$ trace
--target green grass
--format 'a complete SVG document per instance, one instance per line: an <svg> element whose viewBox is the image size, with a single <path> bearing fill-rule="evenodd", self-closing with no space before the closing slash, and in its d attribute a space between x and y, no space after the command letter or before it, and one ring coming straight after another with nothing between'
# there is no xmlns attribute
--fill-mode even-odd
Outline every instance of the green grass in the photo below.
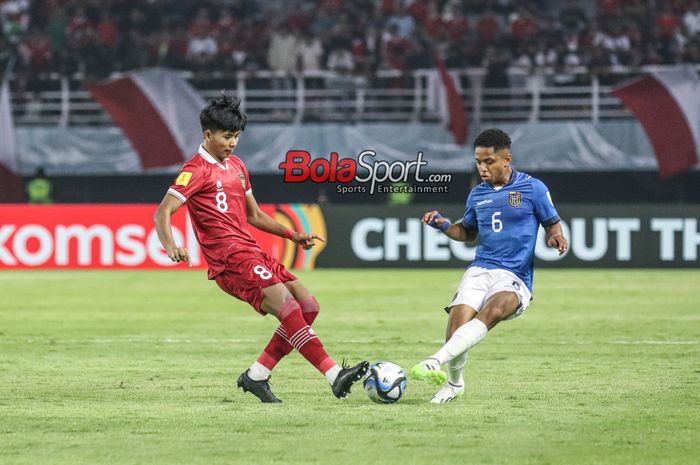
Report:
<svg viewBox="0 0 700 465"><path fill-rule="evenodd" d="M0 464L327 464L400 463L521 464L691 464L700 458L698 410L700 403L700 316L697 295L700 271L538 270L534 302L522 318L500 325L471 353L467 371L467 394L452 405L427 404L434 388L410 381L405 398L393 406L370 404L359 386L347 402L334 399L324 378L295 353L281 363L271 381L283 405L265 405L235 389L235 377L253 361L276 326L272 318L261 318L245 305L226 296L200 272L76 272L0 271ZM355 362L362 358L391 360L407 368L439 347L447 317L440 308L449 300L462 273L457 270L320 270L299 275L320 301L323 309L315 327L331 355Z"/></svg>

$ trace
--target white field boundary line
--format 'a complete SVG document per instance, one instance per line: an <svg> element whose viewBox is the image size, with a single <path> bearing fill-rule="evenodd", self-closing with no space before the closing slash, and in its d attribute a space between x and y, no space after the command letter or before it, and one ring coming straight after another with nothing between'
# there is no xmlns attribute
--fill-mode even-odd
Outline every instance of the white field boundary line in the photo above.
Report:
<svg viewBox="0 0 700 465"><path fill-rule="evenodd" d="M215 344L226 344L249 343L259 342L259 339L203 339L171 338L135 338L131 337L119 338L67 339L59 338L28 338L24 339L16 338L4 338L0 337L0 344L16 344L20 343L37 344L116 344L128 343L171 344L192 344L196 343Z"/></svg>
<svg viewBox="0 0 700 465"><path fill-rule="evenodd" d="M700 345L700 340L631 340L595 341L579 341L551 341L539 343L542 345L569 345L573 346L578 345L603 345L607 344L612 345ZM443 339L442 339L431 341L433 343L445 344ZM523 345L523 343L512 343L504 342L504 344L515 345Z"/></svg>
<svg viewBox="0 0 700 465"><path fill-rule="evenodd" d="M622 345L699 345L700 341L685 341L663 340L635 340L629 341L620 340L616 341L612 341L611 344Z"/></svg>
<svg viewBox="0 0 700 465"><path fill-rule="evenodd" d="M161 338L153 337L127 337L105 338L53 338L49 337L33 338L7 338L0 336L0 345L7 344L108 344L135 343L160 344L232 344L261 342L264 338L263 334L258 338L248 338L244 339L234 338L195 338L165 337ZM549 341L541 345L599 345L603 344L620 345L700 345L700 340L618 340L599 342L601 341ZM385 344L386 342L379 339L351 339L341 341L347 344L369 344L380 343ZM424 343L439 344L444 344L443 338L429 341L416 340L412 342L418 344ZM521 343L509 342L505 341L491 341L497 344L501 343L511 345L521 345ZM392 340L389 342L406 342Z"/></svg>

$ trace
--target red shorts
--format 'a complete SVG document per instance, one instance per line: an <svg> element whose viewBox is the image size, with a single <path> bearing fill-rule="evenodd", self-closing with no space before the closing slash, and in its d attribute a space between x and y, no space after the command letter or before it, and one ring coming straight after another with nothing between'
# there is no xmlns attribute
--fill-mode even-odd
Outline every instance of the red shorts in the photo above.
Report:
<svg viewBox="0 0 700 465"><path fill-rule="evenodd" d="M227 293L250 304L254 309L263 315L267 314L260 307L264 297L262 289L277 284L296 280L298 279L273 257L263 251L254 251L244 250L228 256L225 270L214 278L218 286Z"/></svg>

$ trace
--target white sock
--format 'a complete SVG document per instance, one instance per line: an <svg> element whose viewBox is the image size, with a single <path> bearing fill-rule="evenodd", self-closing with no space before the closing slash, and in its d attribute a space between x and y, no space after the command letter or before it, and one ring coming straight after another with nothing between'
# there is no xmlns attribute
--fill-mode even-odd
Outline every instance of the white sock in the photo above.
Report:
<svg viewBox="0 0 700 465"><path fill-rule="evenodd" d="M452 360L468 350L477 344L486 336L488 329L484 323L475 318L461 326L454 332L452 336L443 346L440 350L430 357L439 361L441 365L446 363Z"/></svg>
<svg viewBox="0 0 700 465"><path fill-rule="evenodd" d="M447 363L448 367L447 371L449 384L450 383L455 386L463 386L464 384L463 374L464 368L466 364L468 356L468 352L465 351L464 353L456 357Z"/></svg>
<svg viewBox="0 0 700 465"><path fill-rule="evenodd" d="M248 375L252 380L257 381L263 380L267 379L270 375L271 371L263 365L256 361L248 370Z"/></svg>
<svg viewBox="0 0 700 465"><path fill-rule="evenodd" d="M332 385L336 379L338 375L341 370L341 367L336 364L328 370L325 374L326 377L329 383Z"/></svg>

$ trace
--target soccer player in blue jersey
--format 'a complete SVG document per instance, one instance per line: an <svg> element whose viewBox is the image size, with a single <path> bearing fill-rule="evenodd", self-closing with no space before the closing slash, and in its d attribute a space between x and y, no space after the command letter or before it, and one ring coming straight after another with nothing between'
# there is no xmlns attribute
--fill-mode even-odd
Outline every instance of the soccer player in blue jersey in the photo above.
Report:
<svg viewBox="0 0 700 465"><path fill-rule="evenodd" d="M532 293L534 251L539 225L544 227L547 245L558 249L560 255L566 252L569 244L563 235L559 217L547 188L541 181L511 167L510 136L498 129L488 129L479 134L474 143L476 166L482 182L469 193L462 221L452 223L435 211L424 213L423 222L441 231L455 241L474 241L478 236L479 244L476 250L476 257L463 276L454 298L448 308L449 314L446 336L447 341L440 350L412 368L411 375L415 379L443 386L431 399L432 404L450 402L464 393L463 371L467 360L468 350L480 342L498 322L519 316L528 306ZM447 374L440 368L447 364Z"/></svg>

